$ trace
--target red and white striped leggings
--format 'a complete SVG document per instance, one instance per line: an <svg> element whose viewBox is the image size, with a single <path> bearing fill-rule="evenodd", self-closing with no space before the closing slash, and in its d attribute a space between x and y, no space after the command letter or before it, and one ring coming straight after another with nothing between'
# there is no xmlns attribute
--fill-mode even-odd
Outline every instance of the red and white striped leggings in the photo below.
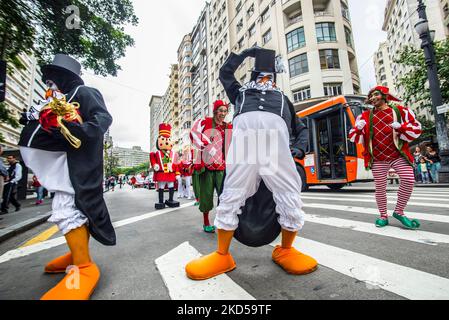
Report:
<svg viewBox="0 0 449 320"><path fill-rule="evenodd" d="M382 217L384 218L388 217L387 208L387 195L386 191L387 183L387 176L390 169L393 168L400 177L400 187L398 193L398 199L395 212L401 215L404 215L404 211L411 197L414 187L415 180L413 167L402 157L392 161L375 161L372 169L375 182L376 190L375 194L378 208Z"/></svg>

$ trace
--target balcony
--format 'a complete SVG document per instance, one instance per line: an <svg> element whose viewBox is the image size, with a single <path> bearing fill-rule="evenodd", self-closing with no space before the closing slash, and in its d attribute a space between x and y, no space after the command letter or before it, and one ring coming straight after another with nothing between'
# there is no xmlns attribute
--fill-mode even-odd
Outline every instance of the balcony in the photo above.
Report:
<svg viewBox="0 0 449 320"><path fill-rule="evenodd" d="M288 18L285 25L286 28L290 27L290 26L303 21L303 16L301 15L299 16L297 16L293 18Z"/></svg>

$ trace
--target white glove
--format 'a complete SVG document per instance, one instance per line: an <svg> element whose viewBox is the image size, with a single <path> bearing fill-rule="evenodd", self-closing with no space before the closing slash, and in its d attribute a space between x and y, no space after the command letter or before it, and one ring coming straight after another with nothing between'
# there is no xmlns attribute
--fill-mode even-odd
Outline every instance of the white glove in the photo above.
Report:
<svg viewBox="0 0 449 320"><path fill-rule="evenodd" d="M366 122L365 120L361 120L357 122L356 125L357 129L361 130L366 126Z"/></svg>
<svg viewBox="0 0 449 320"><path fill-rule="evenodd" d="M396 130L400 129L402 126L399 122L393 122L395 123L391 124L391 127Z"/></svg>
<svg viewBox="0 0 449 320"><path fill-rule="evenodd" d="M156 172L160 170L160 166L157 164L156 163L153 167L154 171L156 171Z"/></svg>
<svg viewBox="0 0 449 320"><path fill-rule="evenodd" d="M213 146L209 151L210 156L213 157L216 155L217 151Z"/></svg>

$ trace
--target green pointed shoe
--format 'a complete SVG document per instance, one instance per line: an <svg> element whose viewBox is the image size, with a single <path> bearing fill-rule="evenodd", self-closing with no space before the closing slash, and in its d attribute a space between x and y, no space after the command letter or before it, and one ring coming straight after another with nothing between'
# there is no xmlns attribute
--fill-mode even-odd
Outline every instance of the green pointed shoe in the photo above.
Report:
<svg viewBox="0 0 449 320"><path fill-rule="evenodd" d="M383 228L389 225L389 220L387 219L383 219L379 218L381 219L377 219L375 225L379 228Z"/></svg>
<svg viewBox="0 0 449 320"><path fill-rule="evenodd" d="M201 204L199 202L195 202L194 206L199 206Z"/></svg>
<svg viewBox="0 0 449 320"><path fill-rule="evenodd" d="M393 216L395 218L401 222L404 227L411 230L415 230L419 228L421 226L419 221L415 219L414 220L410 220L408 217L399 215L400 214L394 213Z"/></svg>
<svg viewBox="0 0 449 320"><path fill-rule="evenodd" d="M203 226L203 228L204 232L209 233L215 233L215 226Z"/></svg>

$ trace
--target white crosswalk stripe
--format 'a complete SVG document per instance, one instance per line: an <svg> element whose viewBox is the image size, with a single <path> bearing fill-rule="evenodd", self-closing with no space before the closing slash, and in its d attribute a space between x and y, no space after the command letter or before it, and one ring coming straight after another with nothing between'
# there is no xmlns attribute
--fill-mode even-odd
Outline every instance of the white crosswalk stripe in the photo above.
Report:
<svg viewBox="0 0 449 320"><path fill-rule="evenodd" d="M430 195L426 196L426 197L419 195L413 195L411 200L421 200L434 201L438 201L449 202L449 197L439 196L434 196L430 197ZM372 199L374 196L374 194L370 195L364 194L358 194L354 195L354 194L350 195L346 194L340 194L339 193L338 198L352 198L355 196L358 198L368 198ZM314 196L320 197L327 196L329 196L326 194L304 194L305 197ZM387 197L391 200L397 200L397 195L395 194L388 194ZM449 203L448 206L449 208Z"/></svg>

